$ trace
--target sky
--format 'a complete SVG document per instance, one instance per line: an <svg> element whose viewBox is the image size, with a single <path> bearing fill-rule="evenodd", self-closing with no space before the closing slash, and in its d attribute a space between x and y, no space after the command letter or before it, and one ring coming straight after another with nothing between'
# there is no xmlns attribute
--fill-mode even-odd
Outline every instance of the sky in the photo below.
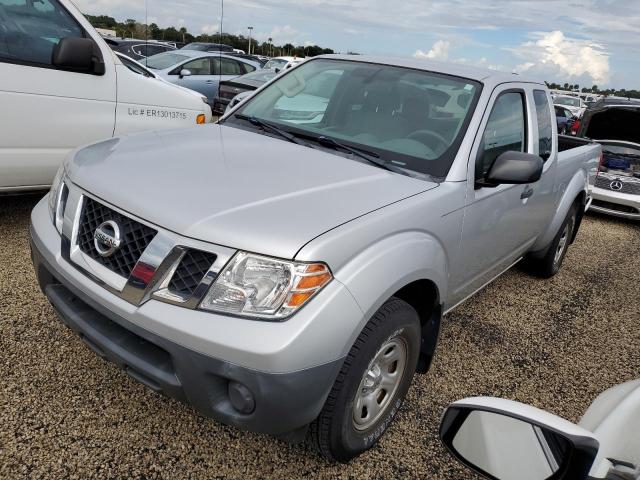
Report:
<svg viewBox="0 0 640 480"><path fill-rule="evenodd" d="M272 36L276 44L291 43L295 45L315 44L341 52L351 51L366 54L409 56L461 63L506 71L524 73L546 81L612 88L640 89L640 0L312 0L224 0L224 32L248 35L247 26L254 26L253 35L262 41ZM217 33L220 27L221 0L146 0L149 23L154 22L161 26L185 26L192 33ZM84 13L109 15L121 20L132 18L145 22L145 0L74 0Z"/></svg>

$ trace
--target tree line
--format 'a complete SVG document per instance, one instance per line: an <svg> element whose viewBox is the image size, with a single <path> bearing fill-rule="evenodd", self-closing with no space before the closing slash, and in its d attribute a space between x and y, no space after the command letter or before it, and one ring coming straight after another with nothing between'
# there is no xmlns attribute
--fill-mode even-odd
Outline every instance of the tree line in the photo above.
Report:
<svg viewBox="0 0 640 480"><path fill-rule="evenodd" d="M155 22L148 25L139 22L134 19L127 19L121 22L112 17L105 15L84 15L94 27L112 30L116 31L116 36L126 38L149 39L163 41L180 42L186 44L194 42L202 42L221 43L248 52L249 38L242 35L235 35L227 33L209 35L205 34L193 35L185 27L177 28L173 26L161 28ZM251 52L257 54L271 56L279 56L283 55L304 57L335 53L332 49L320 47L316 45L306 46L298 46L288 43L281 45L274 45L271 38L263 42L251 38Z"/></svg>
<svg viewBox="0 0 640 480"><path fill-rule="evenodd" d="M608 96L616 96L630 98L640 98L640 90L632 89L633 90L619 89L600 89L597 85L593 85L590 87L582 87L581 89L579 84L572 84L568 83L560 84L552 82L545 82L550 89L574 91L579 91L583 93L590 93Z"/></svg>

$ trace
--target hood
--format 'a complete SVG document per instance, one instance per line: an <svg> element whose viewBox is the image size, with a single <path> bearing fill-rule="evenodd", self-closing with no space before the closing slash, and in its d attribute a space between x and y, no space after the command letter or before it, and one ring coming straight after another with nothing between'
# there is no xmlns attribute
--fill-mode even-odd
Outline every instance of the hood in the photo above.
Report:
<svg viewBox="0 0 640 480"><path fill-rule="evenodd" d="M636 106L622 105L620 106L606 106L587 111L583 120L583 127L582 136L596 140L616 140L630 142L640 145L640 130L638 126L640 123L640 105Z"/></svg>
<svg viewBox="0 0 640 480"><path fill-rule="evenodd" d="M100 198L149 222L191 238L239 249L285 258L293 258L298 250L310 240L333 228L381 207L437 186L437 184L401 175L331 153L298 145L257 133L215 124L187 129L151 132L107 140L79 150L66 166L71 181Z"/></svg>

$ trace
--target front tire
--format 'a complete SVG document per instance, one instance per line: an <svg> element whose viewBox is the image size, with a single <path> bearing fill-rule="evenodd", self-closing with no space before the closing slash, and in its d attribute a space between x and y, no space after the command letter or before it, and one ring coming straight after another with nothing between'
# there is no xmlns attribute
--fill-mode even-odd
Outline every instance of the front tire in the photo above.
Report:
<svg viewBox="0 0 640 480"><path fill-rule="evenodd" d="M321 455L332 461L346 462L372 447L391 424L405 397L416 369L421 343L421 328L418 314L409 304L393 296L372 317L359 336L348 354L320 415L309 428L308 441Z"/></svg>

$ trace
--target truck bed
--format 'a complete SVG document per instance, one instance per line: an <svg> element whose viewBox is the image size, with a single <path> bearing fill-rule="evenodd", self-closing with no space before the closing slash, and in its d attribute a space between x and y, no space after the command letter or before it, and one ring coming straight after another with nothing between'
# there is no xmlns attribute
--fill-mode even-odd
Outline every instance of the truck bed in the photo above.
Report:
<svg viewBox="0 0 640 480"><path fill-rule="evenodd" d="M577 137L570 136L566 135L558 135L558 151L563 152L575 148L581 147L587 145L595 143L588 139Z"/></svg>

